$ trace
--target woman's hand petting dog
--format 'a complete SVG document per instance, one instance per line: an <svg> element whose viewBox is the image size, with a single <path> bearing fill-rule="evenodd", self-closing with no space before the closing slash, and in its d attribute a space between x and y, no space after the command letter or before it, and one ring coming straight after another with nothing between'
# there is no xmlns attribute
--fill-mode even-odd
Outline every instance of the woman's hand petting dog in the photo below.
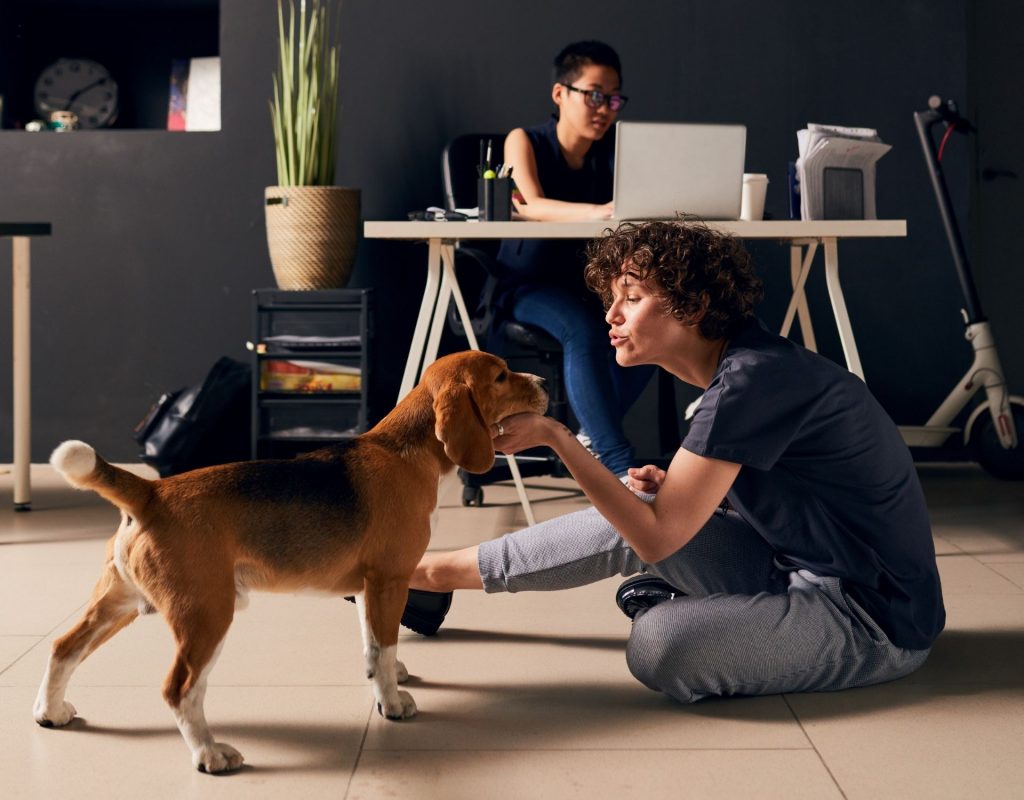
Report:
<svg viewBox="0 0 1024 800"><path fill-rule="evenodd" d="M567 428L552 418L533 413L526 412L511 415L490 426L490 430L495 451L507 454L514 454L533 447L550 445L559 430Z"/></svg>
<svg viewBox="0 0 1024 800"><path fill-rule="evenodd" d="M509 416L490 426L490 431L495 451L507 454L514 454L533 447L544 446L551 446L559 430L571 434L565 426L551 418L532 413L521 413ZM652 494L657 493L665 480L666 472L653 464L628 469L628 478L623 482L633 493Z"/></svg>

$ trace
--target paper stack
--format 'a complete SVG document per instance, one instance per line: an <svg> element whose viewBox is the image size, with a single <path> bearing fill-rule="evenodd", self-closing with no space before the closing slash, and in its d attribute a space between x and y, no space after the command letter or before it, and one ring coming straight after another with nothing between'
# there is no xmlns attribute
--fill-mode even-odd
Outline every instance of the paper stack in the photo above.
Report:
<svg viewBox="0 0 1024 800"><path fill-rule="evenodd" d="M875 201L875 163L892 148L881 141L875 129L812 124L797 133L799 156L796 166L800 190L801 218L805 220L842 219L877 219Z"/></svg>

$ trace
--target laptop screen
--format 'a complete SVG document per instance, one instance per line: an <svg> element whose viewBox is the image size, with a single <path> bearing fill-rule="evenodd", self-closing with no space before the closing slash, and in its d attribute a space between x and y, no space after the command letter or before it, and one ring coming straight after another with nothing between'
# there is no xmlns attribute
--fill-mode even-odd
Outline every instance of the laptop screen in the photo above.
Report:
<svg viewBox="0 0 1024 800"><path fill-rule="evenodd" d="M745 161L746 127L741 125L637 122L619 121L616 126L616 148L614 172L614 219L657 219L674 218L679 214L695 215L706 220L738 220L741 207L742 179Z"/></svg>

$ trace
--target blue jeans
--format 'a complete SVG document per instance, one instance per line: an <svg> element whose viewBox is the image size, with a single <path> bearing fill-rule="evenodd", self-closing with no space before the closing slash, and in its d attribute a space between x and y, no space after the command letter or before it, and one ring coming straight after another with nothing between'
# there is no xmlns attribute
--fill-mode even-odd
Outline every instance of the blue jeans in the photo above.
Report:
<svg viewBox="0 0 1024 800"><path fill-rule="evenodd" d="M569 404L581 427L590 437L593 450L607 468L618 476L634 465L632 447L623 430L623 418L648 383L656 368L652 366L621 367L616 363L614 350L610 345L607 325L597 298L576 293L562 288L542 286L522 286L511 295L511 314L514 320L543 329L561 344L564 355L564 377Z"/></svg>

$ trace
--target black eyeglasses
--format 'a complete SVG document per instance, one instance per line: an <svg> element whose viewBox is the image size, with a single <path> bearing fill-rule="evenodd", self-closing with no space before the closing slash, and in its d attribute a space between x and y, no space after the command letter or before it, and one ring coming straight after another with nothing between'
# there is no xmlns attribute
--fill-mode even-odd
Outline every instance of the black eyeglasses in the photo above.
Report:
<svg viewBox="0 0 1024 800"><path fill-rule="evenodd" d="M590 108L596 109L599 108L607 103L611 112L617 112L623 109L627 103L629 98L623 95L617 94L608 95L598 90L589 90L576 87L566 83L559 84L571 91L583 94L585 104Z"/></svg>

